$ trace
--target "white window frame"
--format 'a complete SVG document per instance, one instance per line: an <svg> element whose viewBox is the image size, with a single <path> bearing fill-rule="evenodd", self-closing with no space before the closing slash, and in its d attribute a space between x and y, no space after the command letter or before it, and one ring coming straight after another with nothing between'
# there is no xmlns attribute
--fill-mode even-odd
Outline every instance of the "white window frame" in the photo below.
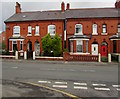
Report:
<svg viewBox="0 0 120 99"><path fill-rule="evenodd" d="M20 26L14 26L13 29L13 36L20 36Z"/></svg>
<svg viewBox="0 0 120 99"><path fill-rule="evenodd" d="M75 27L75 35L83 35L83 25L81 24L76 24ZM77 27L80 27L80 30L77 34Z"/></svg>
<svg viewBox="0 0 120 99"><path fill-rule="evenodd" d="M117 26L117 31L120 35L120 22Z"/></svg>
<svg viewBox="0 0 120 99"><path fill-rule="evenodd" d="M32 26L28 26L28 35L26 36L32 36Z"/></svg>
<svg viewBox="0 0 120 99"><path fill-rule="evenodd" d="M77 40L76 43L76 52L79 53L83 53L83 40ZM78 45L82 45L82 51L78 51L77 48Z"/></svg>
<svg viewBox="0 0 120 99"><path fill-rule="evenodd" d="M97 24L93 24L93 33L91 34L95 35L98 35L97 30Z"/></svg>
<svg viewBox="0 0 120 99"><path fill-rule="evenodd" d="M12 51L14 51L13 45L14 43L15 45L16 43L17 45L17 41L13 41L12 42ZM13 42L16 42L15 43Z"/></svg>
<svg viewBox="0 0 120 99"><path fill-rule="evenodd" d="M54 25L48 25L48 33L50 33L50 35L55 35L56 31L56 26ZM55 28L55 29L54 30L54 28ZM50 31L50 29L51 29L51 30ZM54 33L53 34L53 32L54 32Z"/></svg>
<svg viewBox="0 0 120 99"><path fill-rule="evenodd" d="M36 26L35 29L35 36L39 36L39 26Z"/></svg>
<svg viewBox="0 0 120 99"><path fill-rule="evenodd" d="M88 53L88 41L86 39L86 53Z"/></svg>
<svg viewBox="0 0 120 99"><path fill-rule="evenodd" d="M105 34L107 33L107 24L103 24L102 27L102 33ZM104 29L105 29L105 30L104 31Z"/></svg>
<svg viewBox="0 0 120 99"><path fill-rule="evenodd" d="M23 51L23 41L20 41L20 51ZM21 50L21 46L22 44L22 48Z"/></svg>
<svg viewBox="0 0 120 99"><path fill-rule="evenodd" d="M71 53L73 53L73 40L71 40Z"/></svg>

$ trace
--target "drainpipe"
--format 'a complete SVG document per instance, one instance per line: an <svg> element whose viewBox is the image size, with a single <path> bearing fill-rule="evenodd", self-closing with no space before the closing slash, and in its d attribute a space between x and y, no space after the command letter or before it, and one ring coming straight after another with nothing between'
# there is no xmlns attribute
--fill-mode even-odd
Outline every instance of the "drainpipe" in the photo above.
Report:
<svg viewBox="0 0 120 99"><path fill-rule="evenodd" d="M67 19L65 19L64 24L64 44L65 44L64 48L66 48L66 39L67 35L66 32L67 34L66 30L67 26L66 27L67 21Z"/></svg>

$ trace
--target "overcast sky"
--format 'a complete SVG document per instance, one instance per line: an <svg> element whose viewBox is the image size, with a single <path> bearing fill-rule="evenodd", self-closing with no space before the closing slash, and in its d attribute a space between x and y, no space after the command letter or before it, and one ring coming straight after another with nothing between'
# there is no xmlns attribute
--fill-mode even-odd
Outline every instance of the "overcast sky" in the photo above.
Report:
<svg viewBox="0 0 120 99"><path fill-rule="evenodd" d="M114 7L114 5L116 1L117 0L105 0L101 2L101 0L48 0L44 0L44 3L43 0L29 0L29 3L28 1L27 3L28 0L24 1L26 0L17 0L21 5L22 10L23 12L28 11L34 11L49 10L60 10L61 8L61 2L64 1L66 3L70 2L68 3L70 3L70 8L93 8L108 7ZM0 31L4 31L5 30L5 26L4 21L15 13L15 4L16 0L1 0L0 5Z"/></svg>

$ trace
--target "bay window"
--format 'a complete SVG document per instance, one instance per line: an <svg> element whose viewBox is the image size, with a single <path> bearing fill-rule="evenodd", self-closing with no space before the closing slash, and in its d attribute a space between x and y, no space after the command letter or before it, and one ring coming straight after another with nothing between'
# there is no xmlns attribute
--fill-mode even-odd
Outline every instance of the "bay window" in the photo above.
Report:
<svg viewBox="0 0 120 99"><path fill-rule="evenodd" d="M76 43L77 47L76 45L77 51L78 52L83 52L83 41L81 40L77 40Z"/></svg>
<svg viewBox="0 0 120 99"><path fill-rule="evenodd" d="M71 41L71 51L73 54L73 41Z"/></svg>
<svg viewBox="0 0 120 99"><path fill-rule="evenodd" d="M12 44L12 48L13 52L15 50L17 50L17 41L13 41Z"/></svg>
<svg viewBox="0 0 120 99"><path fill-rule="evenodd" d="M20 41L20 50L23 50L23 41Z"/></svg>

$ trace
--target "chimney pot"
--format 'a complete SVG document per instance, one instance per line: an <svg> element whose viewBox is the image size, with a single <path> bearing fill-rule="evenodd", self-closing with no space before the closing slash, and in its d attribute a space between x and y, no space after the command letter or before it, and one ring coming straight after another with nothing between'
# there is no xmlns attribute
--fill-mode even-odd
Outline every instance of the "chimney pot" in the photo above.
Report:
<svg viewBox="0 0 120 99"><path fill-rule="evenodd" d="M16 14L19 13L21 13L21 6L17 1L16 3Z"/></svg>
<svg viewBox="0 0 120 99"><path fill-rule="evenodd" d="M65 4L66 3L62 2L61 7L62 12L66 11L65 10Z"/></svg>
<svg viewBox="0 0 120 99"><path fill-rule="evenodd" d="M115 6L115 8L120 8L120 1L116 1Z"/></svg>
<svg viewBox="0 0 120 99"><path fill-rule="evenodd" d="M68 3L67 3L67 10L68 12L70 8L70 4Z"/></svg>

